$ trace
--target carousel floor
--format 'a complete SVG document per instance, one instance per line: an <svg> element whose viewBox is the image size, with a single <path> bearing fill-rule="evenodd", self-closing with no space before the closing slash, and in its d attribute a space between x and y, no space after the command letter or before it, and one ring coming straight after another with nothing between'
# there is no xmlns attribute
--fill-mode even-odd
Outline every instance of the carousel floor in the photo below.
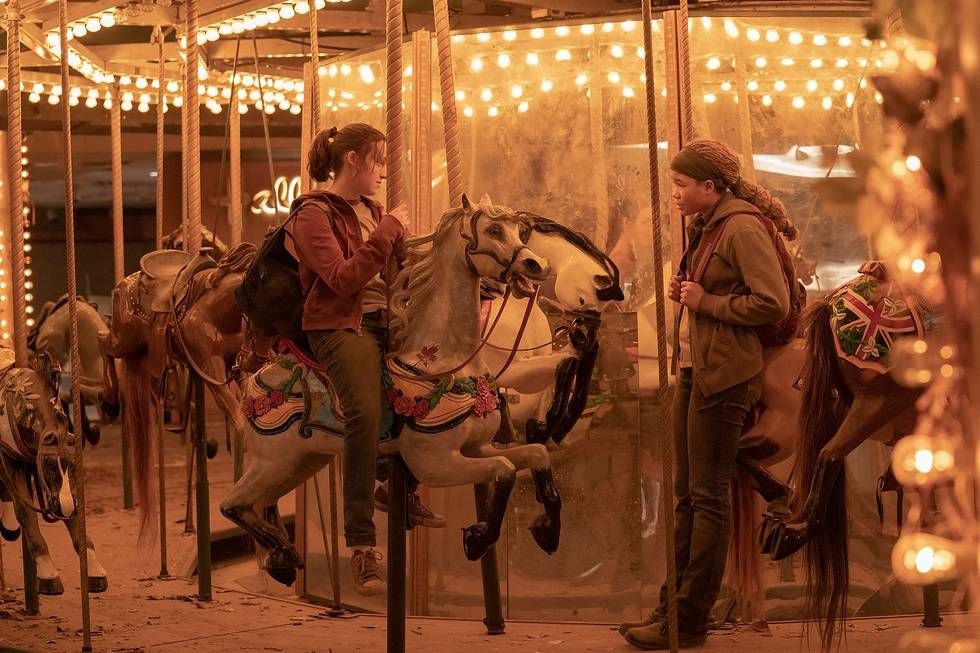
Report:
<svg viewBox="0 0 980 653"><path fill-rule="evenodd" d="M109 571L109 591L92 597L91 608L94 651L320 651L325 653L384 652L386 618L378 615L360 615L347 619L323 618L321 608L284 597L270 597L242 591L240 584L226 583L218 568L213 602L196 601L197 583L183 579L158 580L159 555L154 548L136 546L137 514L121 509L118 431L107 427L100 446L87 450L89 534L95 543L100 560ZM40 617L23 616L20 544L2 543L5 586L0 584L0 650L48 651L81 649L81 622L77 564L65 528L57 524L42 526L56 564L60 567L67 593L58 597L42 597ZM438 653L507 651L511 653L566 653L634 650L608 625L584 625L509 622L504 636L488 637L478 621L412 618L407 625L408 651ZM762 651L811 650L801 636L800 624L773 624L767 636L745 629L717 632L709 638L704 650L756 653ZM169 569L176 570L194 547L194 537L183 536L183 451L174 437L167 448ZM920 630L917 618L852 620L843 649L871 653L896 651L902 634ZM978 636L976 615L946 615L942 633L956 637ZM222 451L211 475L214 505L230 484L228 454Z"/></svg>

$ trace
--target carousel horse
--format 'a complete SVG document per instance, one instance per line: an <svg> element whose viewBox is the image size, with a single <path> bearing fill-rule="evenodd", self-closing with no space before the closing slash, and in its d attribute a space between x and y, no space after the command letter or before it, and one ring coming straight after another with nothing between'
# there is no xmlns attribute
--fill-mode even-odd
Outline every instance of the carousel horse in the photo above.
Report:
<svg viewBox="0 0 980 653"><path fill-rule="evenodd" d="M562 316L569 319L558 328L560 333L577 333L576 325L587 322L596 329L600 322L599 309L609 301L621 301L624 297L619 281L619 271L614 262L583 235L547 218L529 213L522 213L528 225L527 246L550 262L554 276L561 276L561 283L555 285L556 307L574 307ZM564 368L557 370L555 387L534 395L509 395L504 407L515 424L524 430L525 440L530 443L560 442L575 424L584 409L597 351L566 360ZM545 313L537 304L528 305L531 300L512 298L505 305L500 285L486 279L483 284L484 307L483 330L499 318L499 323L486 345L485 359L491 367L503 365L509 356L526 312L530 311L523 337L519 341L518 360L552 353L555 338ZM503 432L497 440L505 442L509 439Z"/></svg>
<svg viewBox="0 0 980 653"><path fill-rule="evenodd" d="M30 552L37 565L39 593L49 595L63 594L64 589L57 567L53 564L37 520L38 513L48 522L65 521L76 551L80 554L79 517L73 481L75 437L68 428L68 419L57 396L61 371L45 351L34 354L29 368L14 367L14 355L11 349L0 349L0 534L8 541L16 540L22 528ZM88 560L88 586L90 592L104 592L108 586L106 572L95 556L94 546L90 540L84 544Z"/></svg>
<svg viewBox="0 0 980 653"><path fill-rule="evenodd" d="M98 424L91 424L86 416L85 403L101 407L105 398L106 360L101 351L99 342L108 332L108 326L95 305L81 298L77 303L78 316L79 352L81 367L80 380L83 403L82 412L82 431L88 443L95 445L101 436ZM34 351L45 351L63 368L67 365L69 357L70 323L67 295L54 302L45 302L37 316L35 325L28 334L28 346ZM70 398L70 393L63 387L62 400L66 403Z"/></svg>
<svg viewBox="0 0 980 653"><path fill-rule="evenodd" d="M757 539L763 553L778 561L804 548L808 604L824 625L821 630L825 638L831 635L844 615L848 583L847 518L844 458L868 438L891 446L915 427L915 403L922 389L900 386L889 373L888 354L897 338L920 337L937 327L936 315L916 299L904 295L877 261L862 265L860 275L807 308L800 326L805 339L767 350L761 399L752 425L741 438L732 492L735 505L731 555L738 589L757 596L763 582L755 548ZM796 492L765 469L796 454L793 476L798 486ZM752 505L753 490L769 504L761 530ZM887 473L879 481L879 493L887 487Z"/></svg>
<svg viewBox="0 0 980 653"><path fill-rule="evenodd" d="M481 333L480 280L485 277L508 283L510 296L529 297L536 292L533 284L548 278L548 263L525 246L527 226L520 213L483 201L474 207L464 196L462 207L445 211L433 235L409 240L408 264L396 280L391 331L392 352L386 358L378 393L385 398L385 431L379 446L380 455L401 455L415 479L431 488L486 483L494 485L486 520L463 529L463 549L470 561L480 559L497 540L518 469L530 468L544 511L530 528L537 545L550 554L558 548L561 500L551 472L548 450L541 444L528 444L499 449L493 446L501 403L498 388L509 387L523 393L540 393L554 381L555 371L571 354L552 353L498 367L487 363ZM276 501L324 466L331 456L342 453L345 417L328 378L309 357L287 342L289 352L260 369L244 386L242 410L247 419L249 462L246 472L221 503L222 514L248 531L268 553L267 571L277 581L289 585L303 562L274 516ZM432 247L422 255L422 246L430 242Z"/></svg>
<svg viewBox="0 0 980 653"><path fill-rule="evenodd" d="M225 243L218 238L208 229L202 226L201 231L201 247L209 249L209 255L217 262L226 255L229 249ZM184 241L185 243L183 225L176 229L164 237L161 244L162 249L179 250L185 250Z"/></svg>
<svg viewBox="0 0 980 653"><path fill-rule="evenodd" d="M111 357L120 360L119 389L127 408L123 416L132 441L143 527L147 526L154 510L150 480L151 455L160 421L156 412L162 404L163 379L172 361L179 362L195 372L208 387L236 437L242 437L244 424L239 408L239 390L232 377L233 366L245 343L242 315L234 293L256 252L255 245L244 243L230 250L217 264L204 251L194 256L179 250L159 250L142 257L140 271L125 278L113 289L112 302L113 309L110 331L102 343L103 350Z"/></svg>

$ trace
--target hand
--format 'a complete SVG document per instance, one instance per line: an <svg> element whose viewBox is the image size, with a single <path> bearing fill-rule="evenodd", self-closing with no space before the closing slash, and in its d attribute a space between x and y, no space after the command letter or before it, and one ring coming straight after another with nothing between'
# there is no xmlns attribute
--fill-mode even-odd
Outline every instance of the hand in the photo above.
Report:
<svg viewBox="0 0 980 653"><path fill-rule="evenodd" d="M681 299L681 285L683 278L681 274L673 275L669 282L669 289L668 296L672 301L680 303Z"/></svg>
<svg viewBox="0 0 980 653"><path fill-rule="evenodd" d="M687 307L692 311L697 312L702 299L705 293L704 288L699 284L693 282L685 281L680 284L680 303Z"/></svg>
<svg viewBox="0 0 980 653"><path fill-rule="evenodd" d="M407 206L404 204L400 204L389 211L387 213L399 221L407 232L409 227L409 216Z"/></svg>

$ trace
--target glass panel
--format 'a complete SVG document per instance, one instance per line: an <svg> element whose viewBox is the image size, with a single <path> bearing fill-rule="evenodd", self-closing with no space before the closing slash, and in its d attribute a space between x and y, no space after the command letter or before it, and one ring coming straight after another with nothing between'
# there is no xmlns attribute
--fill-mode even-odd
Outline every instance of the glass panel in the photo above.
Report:
<svg viewBox="0 0 980 653"><path fill-rule="evenodd" d="M641 588L656 581L655 524L650 508L660 489L655 477L641 481L645 459L640 421L637 309L652 302L653 283L641 24L632 20L602 24L575 24L455 35L453 49L465 192L477 199L486 192L494 202L540 213L586 234L620 264L627 297L621 311L604 314L590 409L561 446L552 448L552 462L563 499L561 547L550 557L537 548L527 529L539 512L530 475L521 475L511 501L511 508L498 550L506 614L509 619L611 621L634 615L641 602ZM431 491L431 505L448 516L449 528L430 532L429 614L445 616L483 617L480 568L463 557L458 529L475 520L473 492L469 487ZM440 172L445 163L438 106L433 125L434 214L448 205L448 190ZM663 79L663 46L658 21L655 37L657 79ZM440 104L437 70L433 70L434 102ZM512 402L542 401L512 394Z"/></svg>
<svg viewBox="0 0 980 653"><path fill-rule="evenodd" d="M859 191L853 172L858 153L881 137L880 99L866 78L888 65L884 50L862 39L862 21L857 18L758 18L699 18L692 21L691 48L694 107L698 135L722 140L734 146L753 169L744 171L783 200L801 235L791 248L796 251L798 272L812 297L818 297L857 275L859 265L874 255L854 225ZM870 441L848 456L850 583L848 605L853 614L865 616L921 612L922 598L920 590L896 584L890 566L890 552L897 535L893 494L885 494L885 526L880 525L875 503L876 481L890 463L886 448ZM801 595L803 575L798 555L781 563L765 562L769 619L800 619L805 616ZM793 461L789 460L772 468L785 481ZM945 608L953 592L943 592Z"/></svg>

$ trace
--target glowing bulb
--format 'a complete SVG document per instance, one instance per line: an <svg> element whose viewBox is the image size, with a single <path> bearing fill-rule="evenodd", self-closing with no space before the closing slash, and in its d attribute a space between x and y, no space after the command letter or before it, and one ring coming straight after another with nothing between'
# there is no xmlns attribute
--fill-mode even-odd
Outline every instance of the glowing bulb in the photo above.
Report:
<svg viewBox="0 0 980 653"><path fill-rule="evenodd" d="M570 33L570 27L563 25L555 28L555 32L556 36L561 37L567 37Z"/></svg>
<svg viewBox="0 0 980 653"><path fill-rule="evenodd" d="M138 89L144 89L148 87L148 81L142 77L137 77L135 84Z"/></svg>
<svg viewBox="0 0 980 653"><path fill-rule="evenodd" d="M553 81L549 79L546 79L541 82L540 88L542 92L550 92L554 87Z"/></svg>
<svg viewBox="0 0 980 653"><path fill-rule="evenodd" d="M524 113L528 111L529 107L529 103L526 101L521 101L518 106L518 112L520 113Z"/></svg>
<svg viewBox="0 0 980 653"><path fill-rule="evenodd" d="M710 57L706 63L706 67L710 70L718 70L721 66L721 60L717 57Z"/></svg>
<svg viewBox="0 0 980 653"><path fill-rule="evenodd" d="M97 106L97 99L92 97L88 97L85 102L86 107L93 109Z"/></svg>
<svg viewBox="0 0 980 653"><path fill-rule="evenodd" d="M110 11L106 11L99 17L99 21L103 27L109 28L114 26L116 22L115 19L114 13Z"/></svg>
<svg viewBox="0 0 980 653"><path fill-rule="evenodd" d="M823 67L823 60L819 58L814 58L816 59L811 60L811 67L815 69L817 69Z"/></svg>
<svg viewBox="0 0 980 653"><path fill-rule="evenodd" d="M497 58L496 62L499 68L508 68L511 62L510 56L506 53L500 53Z"/></svg>
<svg viewBox="0 0 980 653"><path fill-rule="evenodd" d="M559 49L556 53L555 57L556 61L570 61L572 57L569 49Z"/></svg>
<svg viewBox="0 0 980 653"><path fill-rule="evenodd" d="M619 73L615 71L610 71L607 76L608 81L612 84L619 84L621 81L621 77Z"/></svg>
<svg viewBox="0 0 980 653"><path fill-rule="evenodd" d="M477 56L472 59L470 63L470 67L473 72L480 72L483 68L483 61L481 57Z"/></svg>
<svg viewBox="0 0 980 653"><path fill-rule="evenodd" d="M266 19L268 24L275 24L279 22L280 16L278 12L273 9L266 10Z"/></svg>
<svg viewBox="0 0 980 653"><path fill-rule="evenodd" d="M580 33L587 36L595 33L595 25L591 24L583 24L580 28Z"/></svg>
<svg viewBox="0 0 980 653"><path fill-rule="evenodd" d="M919 585L931 584L956 577L959 572L959 560L970 560L970 552L964 545L939 536L925 533L909 533L901 536L895 545L892 554L892 565L896 578L901 582Z"/></svg>
<svg viewBox="0 0 980 653"><path fill-rule="evenodd" d="M39 94L35 92L32 92L28 97L29 102L34 103L39 103L41 98Z"/></svg>
<svg viewBox="0 0 980 653"><path fill-rule="evenodd" d="M502 37L504 41L512 42L516 40L517 36L516 31L512 30L507 30L502 33Z"/></svg>
<svg viewBox="0 0 980 653"><path fill-rule="evenodd" d="M922 166L921 161L916 155L911 155L906 158L905 165L909 171L916 172L920 170Z"/></svg>
<svg viewBox="0 0 980 653"><path fill-rule="evenodd" d="M490 88L483 88L480 93L480 97L484 102L488 102L492 100L493 94Z"/></svg>
<svg viewBox="0 0 980 653"><path fill-rule="evenodd" d="M279 11L279 16L284 20L288 20L293 18L296 14L294 7L290 4L283 4Z"/></svg>
<svg viewBox="0 0 980 653"><path fill-rule="evenodd" d="M770 106L773 104L773 100L771 96L767 94L762 96L761 101L764 106Z"/></svg>
<svg viewBox="0 0 980 653"><path fill-rule="evenodd" d="M344 76L349 76L351 72L352 68L349 64L343 63L345 64L341 64L340 69L340 73Z"/></svg>
<svg viewBox="0 0 980 653"><path fill-rule="evenodd" d="M766 38L767 42L771 43L775 43L779 41L780 37L779 32L774 29L768 29L766 33Z"/></svg>
<svg viewBox="0 0 980 653"><path fill-rule="evenodd" d="M466 96L465 91L461 90L456 90L455 93L455 98L457 101L461 101L465 100Z"/></svg>
<svg viewBox="0 0 980 653"><path fill-rule="evenodd" d="M71 26L71 30L74 37L78 38L82 38L87 34L87 30L85 25L81 23L77 23Z"/></svg>
<svg viewBox="0 0 980 653"><path fill-rule="evenodd" d="M805 105L805 99L801 96L794 96L792 100L792 106L797 109L802 109Z"/></svg>
<svg viewBox="0 0 980 653"><path fill-rule="evenodd" d="M726 81L722 82L721 86L721 90L727 92L731 91L732 89L732 84L731 82L726 80Z"/></svg>
<svg viewBox="0 0 980 653"><path fill-rule="evenodd" d="M624 55L624 50L622 46L618 44L614 44L610 49L610 55L615 58L622 58Z"/></svg>
<svg viewBox="0 0 980 653"><path fill-rule="evenodd" d="M844 36L839 37L838 41L838 45L842 47L848 47L852 45L852 40L850 36Z"/></svg>
<svg viewBox="0 0 980 653"><path fill-rule="evenodd" d="M633 88L629 86L624 86L622 90L623 96L627 98L631 98L635 96L635 92Z"/></svg>
<svg viewBox="0 0 980 653"><path fill-rule="evenodd" d="M830 110L833 105L832 99L828 96L824 96L822 100L822 106L824 110Z"/></svg>
<svg viewBox="0 0 980 653"><path fill-rule="evenodd" d="M761 36L759 30L753 27L754 28L749 28L746 32L746 38L750 41L755 42L760 40Z"/></svg>
<svg viewBox="0 0 980 653"><path fill-rule="evenodd" d="M529 52L526 56L525 60L528 65L538 65L540 61L539 56L537 52Z"/></svg>
<svg viewBox="0 0 980 653"><path fill-rule="evenodd" d="M798 31L794 31L789 33L788 39L790 43L794 45L798 45L803 43L803 37Z"/></svg>
<svg viewBox="0 0 980 653"><path fill-rule="evenodd" d="M57 105L61 97L52 93L48 97L48 103L52 105Z"/></svg>
<svg viewBox="0 0 980 653"><path fill-rule="evenodd" d="M828 41L825 35L821 34L815 34L813 37L813 41L814 45L819 46L826 46Z"/></svg>
<svg viewBox="0 0 980 653"><path fill-rule="evenodd" d="M523 87L518 84L514 84L511 89L511 96L516 99L522 97L523 93Z"/></svg>
<svg viewBox="0 0 980 653"><path fill-rule="evenodd" d="M301 0L295 4L295 10L297 14L304 15L308 14L310 10L310 3L306 0Z"/></svg>
<svg viewBox="0 0 980 653"><path fill-rule="evenodd" d="M485 43L491 41L491 35L486 32L481 32L477 34L477 38L478 42Z"/></svg>
<svg viewBox="0 0 980 653"><path fill-rule="evenodd" d="M766 67L767 63L768 63L765 57L760 56L755 59L755 63L756 67L761 68L762 68Z"/></svg>
<svg viewBox="0 0 980 653"><path fill-rule="evenodd" d="M463 113L465 117L472 118L474 115L474 110L471 106L467 106L463 108Z"/></svg>
<svg viewBox="0 0 980 653"><path fill-rule="evenodd" d="M494 106L490 106L492 107L489 107L487 113L489 117L496 117L499 115L499 111L498 107Z"/></svg>
<svg viewBox="0 0 980 653"><path fill-rule="evenodd" d="M705 93L703 97L705 102L711 104L711 103L715 103L717 99L716 95L712 93Z"/></svg>
<svg viewBox="0 0 980 653"><path fill-rule="evenodd" d="M540 39L544 37L545 33L543 28L537 27L539 28L533 28L530 32L531 38L536 39Z"/></svg>
<svg viewBox="0 0 980 653"><path fill-rule="evenodd" d="M179 84L176 80L172 80L166 83L166 87L167 91L171 93L176 93L179 89Z"/></svg>
<svg viewBox="0 0 980 653"><path fill-rule="evenodd" d="M629 33L635 30L636 25L635 21L628 20L621 23L621 27L624 32Z"/></svg>
<svg viewBox="0 0 980 653"><path fill-rule="evenodd" d="M581 73L575 78L575 82L577 86L584 86L588 81L588 77L585 73Z"/></svg>
<svg viewBox="0 0 980 653"><path fill-rule="evenodd" d="M724 23L724 29L727 35L732 38L737 38L739 35L739 31L733 20L729 19L725 19L723 25Z"/></svg>
<svg viewBox="0 0 980 653"><path fill-rule="evenodd" d="M793 58L787 57L783 57L785 58L782 58L780 63L784 66L792 66L795 64L795 60Z"/></svg>
<svg viewBox="0 0 980 653"><path fill-rule="evenodd" d="M837 59L835 63L836 67L841 68L845 68L847 67L849 63L847 59L839 58L841 59Z"/></svg>
<svg viewBox="0 0 980 653"><path fill-rule="evenodd" d="M806 82L806 90L811 93L816 91L818 87L818 83L815 79L811 79Z"/></svg>
<svg viewBox="0 0 980 653"><path fill-rule="evenodd" d="M359 77L363 83L367 84L371 84L375 82L375 76L373 70L371 66L367 64L361 64L358 68Z"/></svg>

